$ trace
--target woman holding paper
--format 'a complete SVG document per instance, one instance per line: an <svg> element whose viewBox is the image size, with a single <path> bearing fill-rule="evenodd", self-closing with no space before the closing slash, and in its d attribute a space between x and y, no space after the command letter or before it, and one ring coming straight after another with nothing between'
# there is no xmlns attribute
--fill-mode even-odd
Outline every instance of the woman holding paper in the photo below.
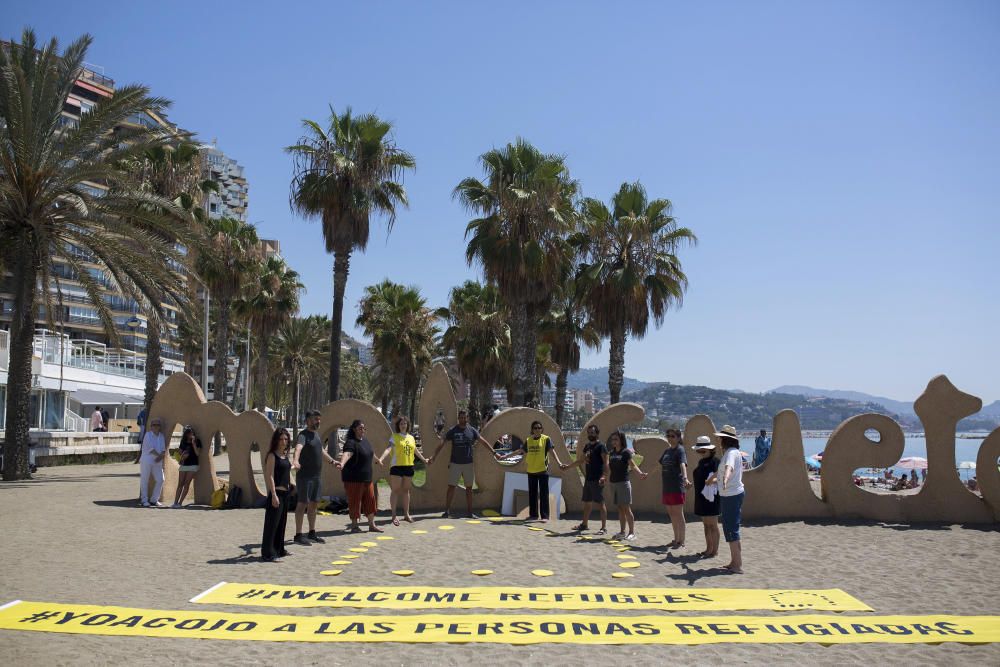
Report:
<svg viewBox="0 0 1000 667"><path fill-rule="evenodd" d="M706 543L706 549L697 555L706 558L717 556L720 539L719 521L720 507L717 484L718 459L715 458L715 447L708 436L699 436L693 450L701 456L692 473L695 494L694 505L695 514L702 518Z"/></svg>

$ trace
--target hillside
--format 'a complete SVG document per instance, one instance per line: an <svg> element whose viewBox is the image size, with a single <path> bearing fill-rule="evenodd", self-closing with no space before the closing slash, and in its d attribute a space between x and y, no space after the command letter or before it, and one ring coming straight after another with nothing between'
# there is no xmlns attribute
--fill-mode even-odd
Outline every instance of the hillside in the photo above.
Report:
<svg viewBox="0 0 1000 667"><path fill-rule="evenodd" d="M596 395L608 394L608 367L589 369L582 369L568 376L568 388L594 391ZM649 383L625 376L622 392L634 391L649 386ZM556 379L552 377L553 387Z"/></svg>

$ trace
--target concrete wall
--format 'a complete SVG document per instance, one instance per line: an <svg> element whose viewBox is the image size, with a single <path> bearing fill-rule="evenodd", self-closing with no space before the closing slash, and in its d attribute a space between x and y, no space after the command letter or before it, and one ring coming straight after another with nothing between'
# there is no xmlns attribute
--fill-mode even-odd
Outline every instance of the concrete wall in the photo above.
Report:
<svg viewBox="0 0 1000 667"><path fill-rule="evenodd" d="M1000 521L1000 475L995 464L1000 453L1000 428L983 441L977 464L982 498L964 488L954 467L956 422L980 410L981 400L957 390L944 375L933 378L914 406L925 428L929 463L928 478L918 493L902 495L876 494L853 485L854 469L891 466L903 452L903 433L898 424L883 415L865 414L849 418L834 431L825 450L821 476L822 498L812 491L806 470L799 419L793 411L785 410L774 417L772 453L764 464L743 474L747 492L743 515L750 519L796 520L803 519L867 519L891 522L991 523ZM192 424L208 448L216 430L225 434L230 458L230 483L242 487L245 506L254 504L263 497L252 476L251 445L255 442L265 451L274 427L256 411L236 415L222 402L206 402L199 386L187 374L170 375L155 397L151 417L161 417L168 433L178 424ZM429 374L418 410L417 423L423 425L423 452L432 456L439 442L431 427L437 409L443 409L448 425L456 422L457 408L450 379L440 363ZM384 451L390 435L389 425L374 406L353 399L338 401L323 407L322 436L327 437L334 428L344 428L356 417L364 420L376 455ZM541 421L561 460L572 460L561 433L549 415L526 407L503 411L483 429L483 437L491 443L507 432L526 439L531 421ZM633 479L634 509L640 512L663 512L657 461L667 442L661 437L647 437L636 441L635 450L644 457L642 468L651 475L645 480ZM498 462L481 446L477 446L475 458L476 487L473 507L499 509L505 471L524 472L524 462L509 467ZM412 490L412 509L417 512L442 510L446 491L449 453L447 444L427 471L426 483ZM643 420L642 407L622 402L602 410L589 421L599 426L604 439L616 428ZM579 468L563 472L550 460L550 474L563 478L563 496L569 513L580 511L582 486ZM194 487L195 502L207 504L217 484L212 456L204 456ZM708 417L699 414L688 421L683 432L690 466L699 458L689 448L701 434L711 436L717 429ZM345 495L339 472L330 465L323 473L323 495ZM171 497L177 476L177 463L168 458L164 497ZM865 436L872 428L880 434L877 443ZM375 466L375 477L385 477L389 470ZM689 492L686 509L691 512L694 497ZM454 508L461 509L465 501L459 494Z"/></svg>

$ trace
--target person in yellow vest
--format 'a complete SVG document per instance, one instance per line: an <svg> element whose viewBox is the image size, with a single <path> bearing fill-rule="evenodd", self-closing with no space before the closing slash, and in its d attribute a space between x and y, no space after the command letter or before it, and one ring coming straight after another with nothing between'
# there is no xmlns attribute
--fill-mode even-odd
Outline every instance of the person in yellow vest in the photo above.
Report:
<svg viewBox="0 0 1000 667"><path fill-rule="evenodd" d="M415 457L420 459L426 466L429 462L417 447L414 437L409 433L410 423L408 418L404 415L397 415L393 423L394 432L391 437L387 448L376 460L380 466L384 466L384 461L391 451L390 470L390 501L392 509L392 524L398 527L397 506L400 497L402 500L404 519L407 522L413 523L410 513L410 494L414 472L414 465Z"/></svg>
<svg viewBox="0 0 1000 667"><path fill-rule="evenodd" d="M500 458L505 459L519 453L524 455L528 479L529 501L529 520L547 522L549 517L548 468L548 453L552 453L558 465L563 466L556 453L549 437L542 432L543 427L540 421L534 421L531 425L531 436L525 439L519 448Z"/></svg>

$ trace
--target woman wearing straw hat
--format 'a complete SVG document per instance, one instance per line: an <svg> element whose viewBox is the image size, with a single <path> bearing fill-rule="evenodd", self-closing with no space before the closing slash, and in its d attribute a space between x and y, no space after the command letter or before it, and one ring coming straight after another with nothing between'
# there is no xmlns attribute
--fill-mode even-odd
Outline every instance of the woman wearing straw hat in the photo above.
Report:
<svg viewBox="0 0 1000 667"><path fill-rule="evenodd" d="M719 438L723 448L723 456L719 466L722 471L719 487L721 518L724 535L731 551L731 562L723 567L733 574L742 574L742 555L739 529L741 520L741 511L746 491L742 482L742 458L739 448L739 439L735 427L726 424L715 436Z"/></svg>
<svg viewBox="0 0 1000 667"><path fill-rule="evenodd" d="M707 558L717 556L720 538L719 523L720 505L717 482L717 473L719 462L715 457L715 446L708 436L699 436L693 448L701 457L692 472L695 496L694 503L694 513L702 519L706 542L706 549L698 555ZM709 487L709 493L705 493L705 486Z"/></svg>

